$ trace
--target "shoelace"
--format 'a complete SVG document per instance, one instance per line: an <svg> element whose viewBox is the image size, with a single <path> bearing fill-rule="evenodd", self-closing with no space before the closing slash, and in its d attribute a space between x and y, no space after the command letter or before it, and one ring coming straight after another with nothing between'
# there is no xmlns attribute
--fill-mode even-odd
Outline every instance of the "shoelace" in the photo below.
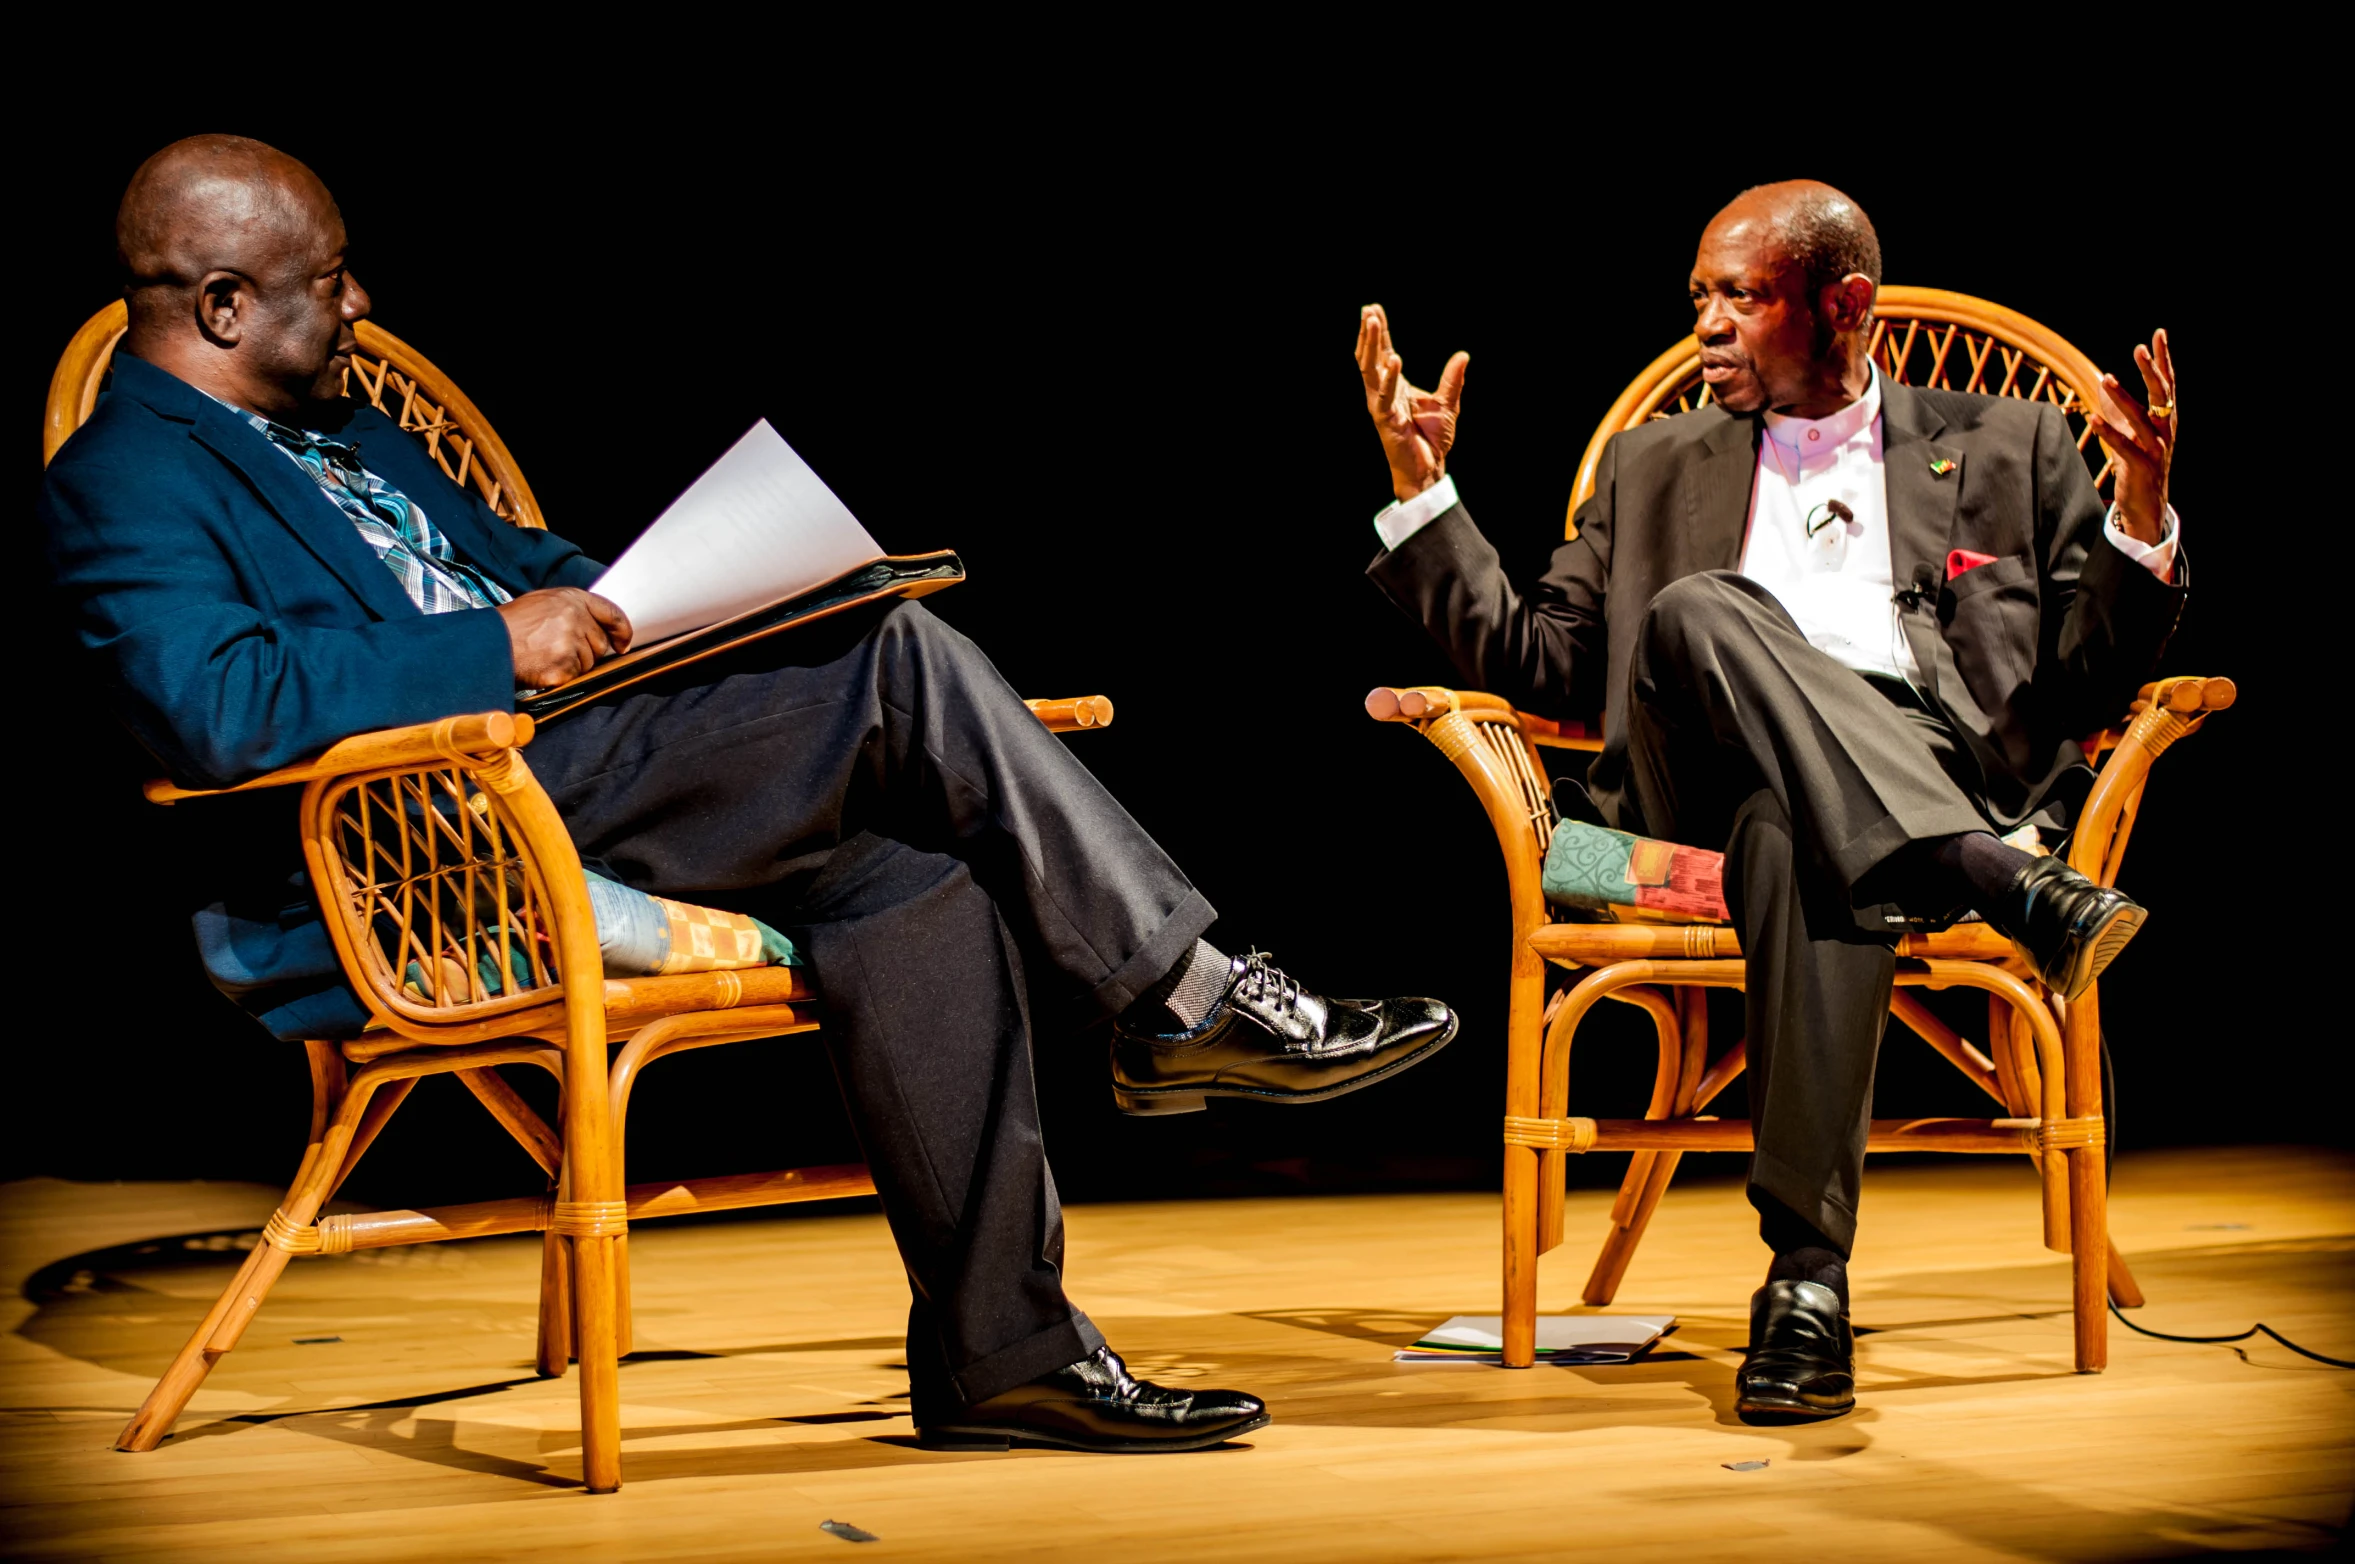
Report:
<svg viewBox="0 0 2355 1564"><path fill-rule="evenodd" d="M1295 1006L1301 992L1300 985L1275 965L1268 955L1253 949L1246 955L1246 972L1238 979L1237 989L1254 1002L1266 1002L1272 997L1278 1009L1288 1012Z"/></svg>

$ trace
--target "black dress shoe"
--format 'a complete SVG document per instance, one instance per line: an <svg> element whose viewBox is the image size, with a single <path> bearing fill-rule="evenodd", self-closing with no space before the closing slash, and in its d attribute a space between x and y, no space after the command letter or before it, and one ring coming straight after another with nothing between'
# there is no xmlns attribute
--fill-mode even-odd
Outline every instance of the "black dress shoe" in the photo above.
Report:
<svg viewBox="0 0 2355 1564"><path fill-rule="evenodd" d="M2141 906L2119 891L2098 885L2056 857L2041 857L2019 871L2003 898L1998 915L1991 919L2036 970L2044 984L2067 999L2076 999L2135 936L2148 914Z"/></svg>
<svg viewBox="0 0 2355 1564"><path fill-rule="evenodd" d="M1124 1018L1113 1028L1112 1071L1116 1103L1125 1113L1145 1115L1201 1111L1208 1096L1242 1097L1275 1102L1314 1102L1338 1096L1397 1074L1440 1050L1455 1036L1459 1020L1447 1006L1432 999L1344 1000L1309 994L1258 952L1234 959L1227 992L1200 1025L1182 1032L1154 1033Z"/></svg>
<svg viewBox="0 0 2355 1564"><path fill-rule="evenodd" d="M969 1407L952 1421L918 1427L918 1441L926 1449L954 1451L997 1451L1017 1445L1055 1447L1098 1453L1165 1453L1204 1449L1265 1426L1272 1420L1263 1402L1249 1394L1225 1390L1177 1391L1132 1378L1118 1354L1100 1346L1091 1356Z"/></svg>
<svg viewBox="0 0 2355 1564"><path fill-rule="evenodd" d="M1853 1339L1850 1323L1836 1291L1811 1281L1772 1280L1753 1295L1749 1354L1737 1376L1738 1414L1747 1423L1780 1423L1817 1420L1845 1414L1854 1408Z"/></svg>

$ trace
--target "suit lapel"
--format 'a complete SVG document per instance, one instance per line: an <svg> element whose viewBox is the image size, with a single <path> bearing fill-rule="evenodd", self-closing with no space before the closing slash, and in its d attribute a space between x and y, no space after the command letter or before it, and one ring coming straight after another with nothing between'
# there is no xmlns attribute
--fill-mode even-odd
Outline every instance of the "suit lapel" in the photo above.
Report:
<svg viewBox="0 0 2355 1564"><path fill-rule="evenodd" d="M1890 529L1893 577L1899 589L1919 586L1927 570L1933 596L1943 579L1943 567L1964 475L1962 450L1937 441L1945 425L1909 388L1883 380L1883 400L1885 505Z"/></svg>
<svg viewBox="0 0 2355 1564"><path fill-rule="evenodd" d="M1756 474L1761 419L1718 413L1719 424L1703 438L1704 451L1695 468L1686 521L1684 549L1689 570L1739 569Z"/></svg>
<svg viewBox="0 0 2355 1564"><path fill-rule="evenodd" d="M419 612L396 577L371 550L351 521L306 473L236 413L209 398L200 398L191 434L241 473L281 524L357 596L379 620L412 616Z"/></svg>
<svg viewBox="0 0 2355 1564"><path fill-rule="evenodd" d="M1926 590L1926 602L1934 604L1943 585L1945 560L1962 482L1964 452L1938 441L1944 421L1908 388L1882 378L1884 486L1894 584L1901 592ZM1944 649L1934 613L1918 608L1901 612L1901 622L1916 662L1931 682L1933 699L1939 694L1939 655Z"/></svg>

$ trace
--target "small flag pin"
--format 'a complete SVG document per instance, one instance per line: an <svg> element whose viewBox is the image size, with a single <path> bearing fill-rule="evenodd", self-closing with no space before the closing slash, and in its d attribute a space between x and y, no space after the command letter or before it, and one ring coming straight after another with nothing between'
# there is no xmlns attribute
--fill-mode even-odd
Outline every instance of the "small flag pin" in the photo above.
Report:
<svg viewBox="0 0 2355 1564"><path fill-rule="evenodd" d="M1932 460L1929 466L1933 474L1943 477L1955 470L1957 465L1953 460L1941 457Z"/></svg>

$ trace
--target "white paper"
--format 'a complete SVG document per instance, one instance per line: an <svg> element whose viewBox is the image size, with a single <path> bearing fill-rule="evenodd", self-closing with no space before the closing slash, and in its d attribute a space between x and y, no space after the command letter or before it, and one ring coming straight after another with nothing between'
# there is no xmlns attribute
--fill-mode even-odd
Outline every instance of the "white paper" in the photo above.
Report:
<svg viewBox="0 0 2355 1564"><path fill-rule="evenodd" d="M1625 1361L1639 1355L1675 1324L1675 1316L1584 1315L1580 1316L1540 1316L1536 1322L1536 1350L1541 1360L1599 1362ZM1466 1360L1501 1357L1502 1333L1500 1316L1458 1316L1450 1319L1396 1355L1401 1361Z"/></svg>
<svg viewBox="0 0 2355 1564"><path fill-rule="evenodd" d="M882 554L880 546L817 475L765 419L755 425L655 520L591 588L618 605L631 620L634 645L643 646L716 623L814 587Z"/></svg>

